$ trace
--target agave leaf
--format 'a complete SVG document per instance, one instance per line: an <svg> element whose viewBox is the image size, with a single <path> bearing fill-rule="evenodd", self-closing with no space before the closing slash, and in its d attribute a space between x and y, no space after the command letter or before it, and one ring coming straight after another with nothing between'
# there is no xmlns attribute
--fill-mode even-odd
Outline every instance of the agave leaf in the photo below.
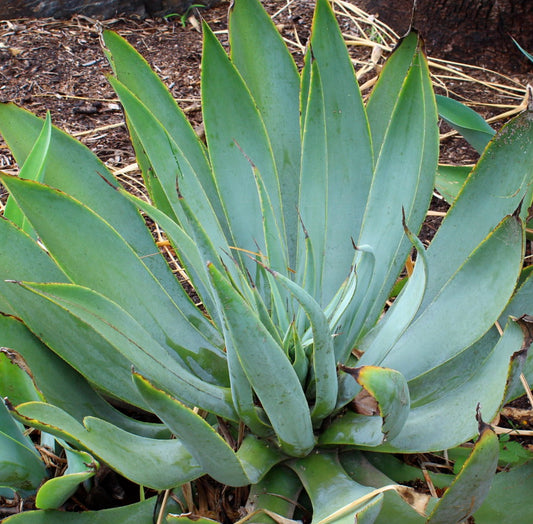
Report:
<svg viewBox="0 0 533 524"><path fill-rule="evenodd" d="M111 226L91 210L68 195L32 181L23 180L0 173L0 178L12 193L57 263L73 281L103 293L123 307L142 323L162 344L179 340L179 345L193 349L211 346L199 328L211 331L213 327L184 292L187 304L184 312L171 298L140 257ZM127 269L128 278L117 278ZM98 244L99 250L87 248ZM130 285L132 281L136 282L135 286ZM114 253L111 258L107 253Z"/></svg>
<svg viewBox="0 0 533 524"><path fill-rule="evenodd" d="M81 484L94 476L96 472L89 469L84 472L79 472L62 475L49 480L39 489L35 502L37 508L44 510L58 509L75 493Z"/></svg>
<svg viewBox="0 0 533 524"><path fill-rule="evenodd" d="M497 467L499 451L499 444L498 439L491 427L486 424L478 417L480 428L480 435L470 456L466 461L459 474L435 507L427 520L427 524L448 524L452 522L462 522L467 519L480 507L490 488Z"/></svg>
<svg viewBox="0 0 533 524"><path fill-rule="evenodd" d="M342 444L347 445L376 446L380 444L385 440L394 438L401 430L409 414L409 391L405 379L401 374L394 370L369 366L365 366L358 368L349 368L342 365L341 370L351 375L365 390L355 397L353 404L357 412L348 411L333 421L329 427L322 432L320 443L326 445Z"/></svg>
<svg viewBox="0 0 533 524"><path fill-rule="evenodd" d="M531 188L533 157L533 113L526 111L506 124L492 141L471 173L436 234L427 252L428 264L431 269L426 293L419 315L423 312L426 306L434 301L435 297L441 290L444 284L463 265L470 254L497 225L505 215L513 213L524 199L520 215L525 218L531 199Z"/></svg>
<svg viewBox="0 0 533 524"><path fill-rule="evenodd" d="M32 334L28 330L21 321L13 317L0 316L0 345L9 348L9 352L14 363L26 371L31 369L31 377L40 394L49 402L61 408L80 421L87 415L103 418L125 429L147 437L160 437L167 432L162 425L141 422L126 416L114 408L99 395L94 390L83 376L76 372L74 368L58 357ZM14 405L33 399L18 400L14 395L8 395ZM116 375L117 369L112 370ZM2 395L6 394L3 390Z"/></svg>
<svg viewBox="0 0 533 524"><path fill-rule="evenodd" d="M26 178L38 181L42 181L44 177L46 162L52 130L50 113L48 111L41 131L33 147L20 170L19 177ZM4 212L4 217L9 219L23 230L34 238L36 238L36 234L24 215L11 196L7 200Z"/></svg>
<svg viewBox="0 0 533 524"><path fill-rule="evenodd" d="M286 459L286 455L278 448L273 444L265 440L260 439L253 435L249 434L244 439L237 452L237 456L252 484L255 484L263 479L266 474L274 467L281 462Z"/></svg>
<svg viewBox="0 0 533 524"><path fill-rule="evenodd" d="M292 518L296 507L298 497L302 488L297 476L288 468L281 466L273 468L263 479L251 486L247 504L251 509L249 517L253 518L253 522L269 524L276 524L276 520L261 512L267 510L275 514L290 518Z"/></svg>
<svg viewBox="0 0 533 524"><path fill-rule="evenodd" d="M187 311L187 297L162 257L152 256L157 250L153 239L142 218L134 207L113 190L117 183L104 164L85 146L53 126L50 144L47 155L46 172L44 182L67 193L82 202L98 214L116 230L142 259L146 265L156 276L170 295ZM30 113L12 104L0 104L0 131L13 153L19 165L23 165L42 128L42 121ZM194 314L194 305L189 305L188 314Z"/></svg>
<svg viewBox="0 0 533 524"><path fill-rule="evenodd" d="M277 217L283 218L279 182L271 146L264 124L253 99L242 79L211 30L204 23L204 44L202 66L202 102L205 130L209 153L221 201L228 219L234 246L251 251L266 252L260 204L250 160L260 172L274 210ZM248 267L252 267L251 262L247 262Z"/></svg>
<svg viewBox="0 0 533 524"><path fill-rule="evenodd" d="M309 318L311 326L313 339L311 360L313 365L315 394L315 403L311 415L312 420L315 425L331 414L336 404L338 389L336 373L336 364L332 336L327 319L319 304L302 288L288 278L274 271L273 275L278 281L289 290L300 304Z"/></svg>
<svg viewBox="0 0 533 524"><path fill-rule="evenodd" d="M358 515L371 503L382 498L380 494L373 496L374 488L361 485L350 478L342 467L335 453L326 453L312 454L307 457L288 463L298 476L311 500L313 508L313 517L312 524L324 524L328 523L343 524L352 523L358 519Z"/></svg>
<svg viewBox="0 0 533 524"><path fill-rule="evenodd" d="M219 315L213 304L213 298L208 275L205 268L207 247L214 255L214 246L205 243L202 250L194 240L180 225L158 208L131 194L124 190L121 190L125 197L131 200L140 209L159 225L166 235L180 259L180 262L186 270L187 274L191 280L195 291L201 299L204 306L213 319L217 319ZM222 338L219 333L218 339L210 338L214 344L219 346L223 344ZM232 267L230 264L229 268L231 271Z"/></svg>
<svg viewBox="0 0 533 524"><path fill-rule="evenodd" d="M62 475L51 479L46 482L40 487L35 500L35 504L37 508L46 510L53 509L59 509L76 491L80 484L93 477L99 468L99 464L88 453L70 448L66 443L62 442L68 462L68 467Z"/></svg>
<svg viewBox="0 0 533 524"><path fill-rule="evenodd" d="M401 431L409 412L410 405L409 392L405 378L400 373L395 370L371 366L364 366L357 369L354 377L357 381L376 401L380 416L383 418L383 426L382 431L386 439L392 439Z"/></svg>
<svg viewBox="0 0 533 524"><path fill-rule="evenodd" d="M305 267L297 267L299 282L304 283L306 288L323 306L327 298L322 295L325 290L322 284L325 262L327 223L327 207L324 202L328 194L328 177L323 175L328 172L327 160L326 127L324 99L318 66L315 60L310 67L310 80L309 97L306 101L306 115L303 124L301 173L300 180L300 200L298 206L303 227L298 248L298 261L300 265L305 261Z"/></svg>
<svg viewBox="0 0 533 524"><path fill-rule="evenodd" d="M47 475L45 466L35 449L31 440L23 434L23 429L19 423L12 419L3 401L0 401L0 487L8 487L17 491L34 491Z"/></svg>
<svg viewBox="0 0 533 524"><path fill-rule="evenodd" d="M221 524L220 522L204 517L199 517L195 515L190 517L183 515L176 515L172 514L168 515L165 522L168 524L176 523L195 524Z"/></svg>
<svg viewBox="0 0 533 524"><path fill-rule="evenodd" d="M217 216L222 217L218 196L204 146L196 134L187 118L183 113L166 87L152 70L144 58L120 36L110 31L103 31L104 42L108 50L107 56L119 81L123 84L140 100L146 105L183 152L201 183L211 203L217 210ZM142 157L140 148L136 148L137 156ZM144 177L151 176L145 172Z"/></svg>
<svg viewBox="0 0 533 524"><path fill-rule="evenodd" d="M523 272L527 275L518 288L499 319L500 324L504 323L508 317L520 318L524 315L530 315L531 311L531 305L533 302L533 272L527 270ZM528 351L526 360L523 366L523 372L526 379L529 384L533 384L533 351ZM524 389L522 383L512 384L506 400L514 399L524 394ZM523 320L530 321L529 317Z"/></svg>
<svg viewBox="0 0 533 524"><path fill-rule="evenodd" d="M323 430L318 441L322 445L330 445L334 446L345 445L356 445L372 447L377 446L383 442L383 419L379 416L370 416L357 413L351 411L347 411L332 422L330 426Z"/></svg>
<svg viewBox="0 0 533 524"><path fill-rule="evenodd" d="M29 373L29 369L23 369L24 366L17 365L22 359L18 354L2 345L0 348L0 397L9 399L15 405L23 402L43 400L43 398L31 380ZM0 317L0 326L3 320Z"/></svg>
<svg viewBox="0 0 533 524"><path fill-rule="evenodd" d="M396 521L405 524L426 524L428 515L439 500L420 493L413 489L403 486L398 486L397 490L389 490L385 492L383 502L380 513L373 524L389 524Z"/></svg>
<svg viewBox="0 0 533 524"><path fill-rule="evenodd" d="M151 377L168 390L190 405L197 406L232 420L236 417L232 406L230 393L228 389L208 382L205 376L201 379L187 369L185 360L178 359L166 348L162 346L130 315L114 302L90 289L70 284L51 284L19 283L25 288L44 297L63 308L81 321L89 325L110 343L112 347L134 366ZM186 361L195 371L207 371L196 368L190 358Z"/></svg>
<svg viewBox="0 0 533 524"><path fill-rule="evenodd" d="M156 504L156 496L144 501L121 507L96 511L72 512L68 512L57 510L23 512L5 519L4 523L13 524L108 524L112 522L115 524L153 524L153 520L154 508Z"/></svg>
<svg viewBox="0 0 533 524"><path fill-rule="evenodd" d="M388 354L379 364L399 370L409 380L448 360L469 346L486 333L498 318L512 294L520 273L523 248L523 226L520 219L514 216L508 216L498 226L471 254L440 291L411 324ZM477 293L464 293L464 291L475 278L477 285ZM439 351L423 351L424 347L439 348ZM479 304L483 304L483 315L479 314ZM409 356L417 354L416 360ZM442 337L442 332L446 333L446 337ZM434 268L430 266L432 275Z"/></svg>
<svg viewBox="0 0 533 524"><path fill-rule="evenodd" d="M435 182L435 187L448 203L452 204L460 191L468 175L472 169L471 166L465 166L445 165L439 164Z"/></svg>
<svg viewBox="0 0 533 524"><path fill-rule="evenodd" d="M326 208L326 218L321 228L326 230L323 247L316 244L312 235L314 251L317 257L323 257L322 294L320 302L322 306L329 302L348 274L353 256L352 238L357 238L362 222L362 215L369 193L372 174L372 149L368 124L362 98L351 61L330 4L327 0L319 0L316 4L310 44L312 54L318 66L322 86L326 135L326 169L320 173L326 182L325 191L312 196L311 204L316 201L317 208ZM323 126L322 121L318 120L313 125ZM304 224L307 228L307 218L302 214ZM301 180L301 188L306 187Z"/></svg>
<svg viewBox="0 0 533 524"><path fill-rule="evenodd" d="M181 208L179 195L186 199L205 230L206 234L219 249L225 249L227 245L226 239L213 209L201 184L187 159L167 131L146 106L116 79L110 77L109 81L119 96L128 117L130 125L134 130L144 151L151 160L153 172L164 192L164 196L170 207L165 212L165 203L153 202L156 206L173 218L170 213L175 213L183 227L187 226L187 216Z"/></svg>
<svg viewBox="0 0 533 524"><path fill-rule="evenodd" d="M383 319L368 333L358 346L359 351L364 351L364 355L359 360L357 365L361 366L381 362L392 349L397 341L409 326L418 311L423 298L426 287L428 269L425 250L422 244L409 230L405 228L407 234L416 249L417 255L417 261L413 272L406 284Z"/></svg>
<svg viewBox="0 0 533 524"><path fill-rule="evenodd" d="M40 297L25 292L21 287L4 281L8 279L20 280L38 278L44 281L66 282L67 278L58 268L44 250L39 247L31 238L23 233L8 221L0 220L0 235L4 244L12 246L10 250L2 250L0 254L2 309L4 314L12 314L22 319L28 328L42 340L58 355L85 376L91 376L93 381L104 391L137 405L143 405L142 401L132 386L128 363L117 353L100 336L87 326L80 323L65 312L51 304L47 307ZM39 364L35 371L37 378L41 372L38 388L45 388L49 378L62 377L62 371L68 368L67 364L52 366L48 371L47 366L59 360L51 356L51 361L44 356L50 352L40 344L35 345L35 340L26 333L22 335L23 327L16 327L2 316L2 344L21 353L31 366ZM44 392L62 404L71 405L69 394L62 398L60 391L54 392L57 383L61 383L61 379L51 383L51 387ZM86 415L87 404L82 400L84 407L72 405L77 415ZM78 347L86 347L93 358L88 360L84 354L79 352ZM80 375L64 372L74 381L69 383L76 388L76 378ZM80 395L74 395L72 399L80 399ZM107 362L108 366L101 366L102 361ZM11 327L16 333L10 332Z"/></svg>
<svg viewBox="0 0 533 524"><path fill-rule="evenodd" d="M349 351L355 338L365 334L376 322L412 246L402 226L402 209L405 214L405 224L412 232L417 232L422 224L433 190L438 154L438 138L435 103L427 64L422 52L418 50L400 91L396 96L396 101L383 142L375 161L375 167L371 190L368 196L361 233L357 243L372 246L376 261L372 274L359 272L361 280L371 279L369 290L363 296L356 294L353 307L358 307L357 300L363 300L363 304L353 319L347 311L347 317L351 323L350 327L346 326L338 343L345 343L345 352Z"/></svg>
<svg viewBox="0 0 533 524"><path fill-rule="evenodd" d="M273 431L272 427L265 421L266 417L261 417L259 410L255 404L254 392L236 352L232 347L233 342L228 331L225 338L227 342L226 347L230 377L231 390L234 406L240 418L253 432L256 435L264 437L272 435Z"/></svg>
<svg viewBox="0 0 533 524"><path fill-rule="evenodd" d="M530 519L531 513L531 508L528 502L532 487L533 469L533 462L528 462L527 464L510 470L501 472L496 474L489 492L482 505L474 514L475 522L481 524L498 524L502 522L526 523Z"/></svg>
<svg viewBox="0 0 533 524"><path fill-rule="evenodd" d="M218 481L231 486L242 486L247 485L251 482L233 449L216 431L211 425L191 409L161 390L154 386L140 374L134 372L133 377L135 385L149 406L179 439L205 472Z"/></svg>
<svg viewBox="0 0 533 524"><path fill-rule="evenodd" d="M482 153L489 142L496 133L494 129L477 113L467 106L451 98L440 95L436 95L439 115L453 128L461 134L466 140L470 144L475 148L478 153Z"/></svg>
<svg viewBox="0 0 533 524"><path fill-rule="evenodd" d="M289 251L289 265L294 268L296 241L298 222L297 211L301 148L298 104L300 79L294 61L273 22L257 0L244 0L236 3L230 10L228 23L229 29L232 62L242 76L258 108L264 122L271 144L278 173L282 175L279 180Z"/></svg>
<svg viewBox="0 0 533 524"><path fill-rule="evenodd" d="M315 444L308 405L298 378L282 348L272 337L253 310L214 266L210 265L208 269L218 296L232 342L227 349L234 350L251 385L260 400L279 439L283 449L293 456L306 455Z"/></svg>
<svg viewBox="0 0 533 524"><path fill-rule="evenodd" d="M264 236L266 248L266 252L269 266L285 274L289 268L289 261L286 243L284 238L283 229L283 223L280 223L276 216L274 208L270 199L261 175L256 167L252 165L257 187L257 191L259 195L264 228Z"/></svg>
<svg viewBox="0 0 533 524"><path fill-rule="evenodd" d="M506 390L506 386L513 355L522 349L524 341L524 333L517 323L509 321L503 335L487 356L480 362L469 377L465 377L464 382L456 383L450 391L443 391L433 398L428 396L426 403L420 403L412 409L400 434L385 445L387 449L402 450L401 452L419 452L433 450L449 449L467 441L475 435L477 429L474 415L478 402L482 407L487 419L492 419L500 409ZM451 373L453 378L453 368L447 368L444 377L439 377L442 366L437 368L427 378L428 387L438 387L446 382ZM462 370L458 367L454 370L460 375ZM490 387L487 387L487 377L490 377ZM457 365L463 365L461 361Z"/></svg>
<svg viewBox="0 0 533 524"><path fill-rule="evenodd" d="M369 98L366 107L371 132L374 157L378 157L392 119L397 103L398 95L401 91L407 75L413 65L413 61L419 50L420 38L415 31L411 31L400 41L387 61Z"/></svg>
<svg viewBox="0 0 533 524"><path fill-rule="evenodd" d="M155 439L143 437L127 432L103 420L87 416L81 424L65 412L54 406L38 402L20 404L13 413L19 420L32 427L39 429L60 438L77 447L81 447L108 464L113 464L113 469L134 482L158 490L169 489L190 481L202 475L202 470L180 441L173 439ZM138 456L131 452L136 449L142 449L142 455Z"/></svg>

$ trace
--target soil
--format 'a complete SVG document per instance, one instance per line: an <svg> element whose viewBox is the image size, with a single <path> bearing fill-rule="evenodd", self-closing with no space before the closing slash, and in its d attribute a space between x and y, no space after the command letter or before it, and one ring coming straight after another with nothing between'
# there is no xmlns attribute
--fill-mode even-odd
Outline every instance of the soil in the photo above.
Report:
<svg viewBox="0 0 533 524"><path fill-rule="evenodd" d="M0 102L13 102L42 117L49 111L54 124L77 137L92 150L114 171L125 186L133 191L142 191L141 179L134 168L135 156L129 140L120 105L105 77L112 72L102 52L100 34L102 28L114 30L129 40L159 74L201 135L200 86L199 78L202 42L198 21L203 16L226 46L226 22L229 2L223 1L214 8L200 12L196 9L189 20L142 19L133 17L99 21L83 16L76 16L68 20L40 19L22 19L0 22ZM474 70L455 64L448 72L442 73L442 63L434 62L435 81L441 93L449 92L461 99L475 103L476 109L487 118L493 117L519 104L523 96L527 70L509 77L493 71L506 72L505 63L490 63L490 70ZM286 2L266 0L264 4L270 14L278 13L274 19L300 64L302 60L301 46L305 46L311 27L312 3L305 0ZM477 155L463 140L452 136L442 140L441 160L446 163L467 164L475 162ZM439 212L447 210L447 204L436 194L431 207L436 214L428 218L421 235L426 244L430 241L440 222ZM373 49L367 45L350 46L354 60L360 64L369 64ZM0 141L0 170L16 172L17 166L6 146ZM341 18L341 28L347 37L361 38L359 28L347 18ZM362 84L371 79L385 57L385 52L361 79ZM0 500L0 519L19 509ZM103 503L100 499L92 503L86 498L77 508L97 507ZM119 496L109 504L120 505ZM114 482L121 489L128 490L122 483ZM6 194L0 190L0 197L5 201ZM505 89L495 88L494 84L503 85ZM498 128L502 121L493 124Z"/></svg>

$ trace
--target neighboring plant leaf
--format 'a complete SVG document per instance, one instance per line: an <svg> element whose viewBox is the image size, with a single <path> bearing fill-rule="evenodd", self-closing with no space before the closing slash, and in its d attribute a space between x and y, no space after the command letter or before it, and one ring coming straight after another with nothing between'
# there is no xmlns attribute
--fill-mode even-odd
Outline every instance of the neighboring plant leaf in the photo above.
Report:
<svg viewBox="0 0 533 524"><path fill-rule="evenodd" d="M447 203L452 204L463 186L465 181L472 169L472 166L465 166L445 165L439 164L436 177L435 184L437 191L443 196Z"/></svg>
<svg viewBox="0 0 533 524"><path fill-rule="evenodd" d="M293 518L298 498L302 488L297 476L289 469L284 466L274 467L263 479L251 486L248 499L248 503L251 507L250 515L253 522L272 524L276 522L267 515L261 514L261 510L267 510L279 515L289 518Z"/></svg>
<svg viewBox="0 0 533 524"><path fill-rule="evenodd" d="M522 53L525 56L531 61L533 62L533 55L528 52L521 46L519 44L515 39L511 37L513 41L518 48Z"/></svg>
<svg viewBox="0 0 533 524"><path fill-rule="evenodd" d="M478 153L482 153L485 148L496 132L479 114L467 106L451 98L436 94L436 98L439 114L447 123L464 137L466 141L474 147Z"/></svg>

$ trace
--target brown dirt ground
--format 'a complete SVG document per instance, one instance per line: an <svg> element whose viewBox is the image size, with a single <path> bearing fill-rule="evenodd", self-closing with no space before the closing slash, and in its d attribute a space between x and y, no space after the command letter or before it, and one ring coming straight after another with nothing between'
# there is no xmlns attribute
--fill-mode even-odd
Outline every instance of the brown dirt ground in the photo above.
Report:
<svg viewBox="0 0 533 524"><path fill-rule="evenodd" d="M102 28L112 29L127 38L141 53L159 74L195 125L198 133L202 133L199 91L200 81L201 35L197 28L198 12L197 16L182 26L179 20L123 18L100 22L80 15L65 21L49 19L39 20L22 19L0 22L0 101L16 103L42 117L50 110L53 123L77 137L90 148L113 170L127 171L118 176L126 187L134 191L142 190L138 173L127 170L136 160L127 134L122 112L117 99L105 77L112 72L103 55L99 36ZM519 103L526 81L525 75L515 75L511 78L489 71L473 71L454 64L455 71L474 75L477 81L436 78L436 82L443 82L454 95L479 103L475 107L488 119ZM311 26L312 2L297 0L289 3L271 0L264 0L264 4L270 14L280 12L274 19L287 40L305 45ZM448 163L466 164L475 162L477 155L464 141L456 137L448 137L442 141L442 160ZM225 43L228 2L223 0L218 6L201 14ZM7 147L0 140L0 169L7 171L16 170L16 165ZM372 49L364 46L351 46L350 50L355 60L368 62ZM428 218L422 234L425 241L429 241L441 218L433 216ZM361 36L358 27L345 18L340 21L343 32L350 37ZM0 500L0 519L18 508ZM448 208L437 196L432 203L432 210L439 212ZM490 64L495 71L505 71L505 64ZM300 64L301 56L297 44L291 46ZM499 89L482 82L498 83L507 89ZM373 69L362 79L362 83L376 74ZM434 73L439 76L440 70L434 68ZM445 88L437 88L444 94Z"/></svg>

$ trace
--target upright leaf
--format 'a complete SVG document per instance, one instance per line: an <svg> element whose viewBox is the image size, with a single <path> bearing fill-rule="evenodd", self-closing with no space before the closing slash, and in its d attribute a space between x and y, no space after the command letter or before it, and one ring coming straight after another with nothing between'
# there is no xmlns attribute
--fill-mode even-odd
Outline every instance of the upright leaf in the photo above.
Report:
<svg viewBox="0 0 533 524"><path fill-rule="evenodd" d="M317 255L323 257L325 270L322 281L323 290L322 305L329 302L348 274L353 256L352 240L358 237L371 184L373 161L369 127L361 95L350 58L330 4L327 0L317 0L310 43L312 55L318 64L324 98L325 140L327 169L320 175L326 179L325 192L314 194L313 201L326 210L325 231L325 243L323 249L319 246L315 247ZM318 121L315 125L324 125Z"/></svg>
<svg viewBox="0 0 533 524"><path fill-rule="evenodd" d="M228 20L232 61L242 76L261 114L271 143L279 179L287 240L290 258L290 266L294 268L295 260L296 238L298 225L297 210L299 187L300 155L300 132L298 104L300 79L294 61L273 22L257 0L242 0L235 3L231 9Z"/></svg>

